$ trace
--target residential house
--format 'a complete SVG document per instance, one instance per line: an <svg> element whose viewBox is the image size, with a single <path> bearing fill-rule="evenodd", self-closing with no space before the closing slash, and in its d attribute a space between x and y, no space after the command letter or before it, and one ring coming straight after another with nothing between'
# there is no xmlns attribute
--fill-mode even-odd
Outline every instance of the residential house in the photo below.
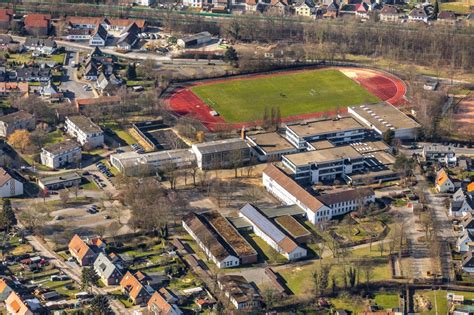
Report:
<svg viewBox="0 0 474 315"><path fill-rule="evenodd" d="M7 198L12 197L19 196L23 195L24 191L23 186L23 182L20 177L14 172L7 169L3 167L0 167L0 198Z"/></svg>
<svg viewBox="0 0 474 315"><path fill-rule="evenodd" d="M175 303L176 302L171 302L167 300L164 296L157 291L155 291L149 300L147 304L147 309L150 314L157 315L179 315L184 314Z"/></svg>
<svg viewBox="0 0 474 315"><path fill-rule="evenodd" d="M371 8L367 3L363 2L361 3L356 5L356 11L355 13L357 17L364 19L370 19L369 12L371 9Z"/></svg>
<svg viewBox="0 0 474 315"><path fill-rule="evenodd" d="M66 117L65 126L66 132L77 140L82 146L86 146L91 149L98 147L103 146L104 142L104 134L101 128L97 124L93 123L91 119L85 116L81 115L71 116Z"/></svg>
<svg viewBox="0 0 474 315"><path fill-rule="evenodd" d="M96 29L96 27L102 23L103 19L104 18L96 17L84 17L74 16L70 16L66 18L66 21L68 28L73 29L85 29L92 30Z"/></svg>
<svg viewBox="0 0 474 315"><path fill-rule="evenodd" d="M229 300L234 307L238 310L252 311L253 310L260 310L262 299L260 295L257 291L255 287L250 284L243 276L239 275L222 275L217 278L217 283L220 289Z"/></svg>
<svg viewBox="0 0 474 315"><path fill-rule="evenodd" d="M469 233L473 233L474 231L474 219L473 214L472 212L468 212L462 219L461 224L463 231L468 231Z"/></svg>
<svg viewBox="0 0 474 315"><path fill-rule="evenodd" d="M137 277L128 271L127 272L120 282L120 286L122 291L135 305L139 305L144 303L148 300L150 296L150 291L149 293L147 289L137 278Z"/></svg>
<svg viewBox="0 0 474 315"><path fill-rule="evenodd" d="M20 97L27 96L29 92L29 86L27 82L0 82L0 95L3 96L13 95L17 95Z"/></svg>
<svg viewBox="0 0 474 315"><path fill-rule="evenodd" d="M465 272L470 273L474 273L474 261L473 252L471 251L467 251L462 257L462 270Z"/></svg>
<svg viewBox="0 0 474 315"><path fill-rule="evenodd" d="M449 167L454 167L457 163L456 151L455 147L451 146L446 146L438 144L427 144L423 146L421 154L425 162L432 162L430 163L436 162L440 163Z"/></svg>
<svg viewBox="0 0 474 315"><path fill-rule="evenodd" d="M257 10L257 8L258 0L246 0L245 3L245 11L250 12L256 12ZM194 1L196 0L191 0Z"/></svg>
<svg viewBox="0 0 474 315"><path fill-rule="evenodd" d="M0 9L0 29L4 31L8 30L10 27L10 23L13 17L13 10L11 9Z"/></svg>
<svg viewBox="0 0 474 315"><path fill-rule="evenodd" d="M338 2L335 1L337 0L334 0L327 6L326 11L323 16L325 18L335 18L339 16L339 12L340 6Z"/></svg>
<svg viewBox="0 0 474 315"><path fill-rule="evenodd" d="M456 25L457 20L456 15L453 11L445 10L447 11L442 11L438 14L437 21L438 23L446 25Z"/></svg>
<svg viewBox="0 0 474 315"><path fill-rule="evenodd" d="M474 235L469 232L468 230L464 230L458 237L456 241L456 251L462 253L474 250Z"/></svg>
<svg viewBox="0 0 474 315"><path fill-rule="evenodd" d="M99 253L99 254L94 262L93 266L95 271L104 284L109 285L118 285L123 276L121 270L112 261L107 255L103 253Z"/></svg>
<svg viewBox="0 0 474 315"><path fill-rule="evenodd" d="M51 69L47 66L38 66L35 65L31 66L27 66L20 68L19 67L16 71L17 80L21 82L49 82L51 79Z"/></svg>
<svg viewBox="0 0 474 315"><path fill-rule="evenodd" d="M262 6L264 4L263 8L266 13L270 14L279 15L283 15L287 13L288 11L288 5L286 1L284 0L270 0L270 3L261 2Z"/></svg>
<svg viewBox="0 0 474 315"><path fill-rule="evenodd" d="M29 51L37 52L42 54L49 55L53 54L57 49L57 44L55 40L48 39L44 39L33 37L29 37L25 40L24 47Z"/></svg>
<svg viewBox="0 0 474 315"><path fill-rule="evenodd" d="M396 6L385 4L387 5L384 5L380 12L379 16L381 21L386 22L400 22L402 14Z"/></svg>
<svg viewBox="0 0 474 315"><path fill-rule="evenodd" d="M301 16L310 17L312 14L314 7L314 3L310 0L298 0L294 6L293 6L295 13L297 16Z"/></svg>
<svg viewBox="0 0 474 315"><path fill-rule="evenodd" d="M41 163L42 164L54 169L61 168L71 164L75 165L79 164L82 158L82 150L80 144L74 141L70 140L66 140L58 143L53 144L43 147L40 155Z"/></svg>
<svg viewBox="0 0 474 315"><path fill-rule="evenodd" d="M68 248L71 255L73 257L77 260L80 266L92 266L95 261L98 255L99 251L97 247L88 243L80 238L76 233L69 243Z"/></svg>
<svg viewBox="0 0 474 315"><path fill-rule="evenodd" d="M465 194L463 189L459 188L452 196L449 207L449 215L453 216L462 217L474 211L474 197L467 193Z"/></svg>
<svg viewBox="0 0 474 315"><path fill-rule="evenodd" d="M118 78L113 74L107 77L104 73L101 73L98 78L96 83L96 87L100 94L103 95L109 95L114 93L122 84L122 80Z"/></svg>
<svg viewBox="0 0 474 315"><path fill-rule="evenodd" d="M230 251L222 244L225 244L221 237L211 228L205 224L204 220L196 213L191 212L183 217L182 224L184 228L193 238L209 258L216 264L218 268L226 268L235 267L240 265L240 260L238 256Z"/></svg>
<svg viewBox="0 0 474 315"><path fill-rule="evenodd" d="M128 51L133 49L138 42L139 40L138 33L136 32L131 31L124 34L120 36L116 44L117 48ZM134 25L136 24L131 24Z"/></svg>
<svg viewBox="0 0 474 315"><path fill-rule="evenodd" d="M142 6L149 6L147 7L154 5L156 2L156 0L135 0L135 3Z"/></svg>
<svg viewBox="0 0 474 315"><path fill-rule="evenodd" d="M41 86L38 92L42 98L50 102L51 103L59 102L61 101L63 97L63 93L59 91L57 87L50 81L48 83Z"/></svg>
<svg viewBox="0 0 474 315"><path fill-rule="evenodd" d="M232 139L220 140L196 144L192 145L191 149L196 156L196 161L199 168L204 169L212 169L230 167L237 165L241 166L250 161L250 148L242 138L234 138Z"/></svg>
<svg viewBox="0 0 474 315"><path fill-rule="evenodd" d="M14 42L11 36L7 34L0 34L0 50L5 51L9 49L10 45L14 43ZM0 10L0 25L1 23L1 14L2 10Z"/></svg>
<svg viewBox="0 0 474 315"><path fill-rule="evenodd" d="M6 279L8 278L0 278L0 303L3 303L14 290L13 289L11 285L9 280Z"/></svg>
<svg viewBox="0 0 474 315"><path fill-rule="evenodd" d="M357 8L357 4L342 4L339 11L339 16L343 17L348 16L355 16Z"/></svg>
<svg viewBox="0 0 474 315"><path fill-rule="evenodd" d="M90 29L86 28L79 28L75 29L70 27L67 31L66 39L72 41L90 41L91 38L94 31Z"/></svg>
<svg viewBox="0 0 474 315"><path fill-rule="evenodd" d="M99 24L96 28L89 41L89 45L98 47L96 46L104 47L106 44L108 37L108 33L107 31L102 24Z"/></svg>
<svg viewBox="0 0 474 315"><path fill-rule="evenodd" d="M25 111L21 110L10 114L0 116L0 137L8 138L11 134L17 130L23 129L31 131L35 129L36 125L36 121L35 116Z"/></svg>
<svg viewBox="0 0 474 315"><path fill-rule="evenodd" d="M425 8L413 8L408 15L408 21L411 22L419 22L428 23L428 16L424 9Z"/></svg>
<svg viewBox="0 0 474 315"><path fill-rule="evenodd" d="M263 239L270 246L290 261L301 259L307 256L307 250L298 246L294 241L287 236L275 225L256 208L250 204L246 204L243 208L240 209L239 216L243 218L252 225L253 231L256 235Z"/></svg>
<svg viewBox="0 0 474 315"><path fill-rule="evenodd" d="M103 23L102 23L107 30L116 31L121 32L127 29L130 25L134 23L139 28L140 32L144 32L147 28L147 24L146 20L140 19L129 19L109 18L105 18Z"/></svg>
<svg viewBox="0 0 474 315"><path fill-rule="evenodd" d="M41 189L46 190L56 190L65 188L70 187L78 187L82 181L82 177L75 172L71 172L69 173L63 173L56 175L40 178L38 180L38 185Z"/></svg>
<svg viewBox="0 0 474 315"><path fill-rule="evenodd" d="M28 13L24 18L24 26L26 31L29 35L36 36L48 36L51 25L51 15L47 14Z"/></svg>
<svg viewBox="0 0 474 315"><path fill-rule="evenodd" d="M97 80L99 75L99 71L94 63L90 62L86 67L83 74L85 79L91 81L95 81Z"/></svg>
<svg viewBox="0 0 474 315"><path fill-rule="evenodd" d="M440 193L454 192L455 186L453 182L447 173L444 168L441 168L437 173L435 181L435 186L436 190Z"/></svg>
<svg viewBox="0 0 474 315"><path fill-rule="evenodd" d="M8 297L5 301L5 305L7 313L11 315L38 315L43 314L41 304L37 298L27 299L23 299L20 295L13 291Z"/></svg>

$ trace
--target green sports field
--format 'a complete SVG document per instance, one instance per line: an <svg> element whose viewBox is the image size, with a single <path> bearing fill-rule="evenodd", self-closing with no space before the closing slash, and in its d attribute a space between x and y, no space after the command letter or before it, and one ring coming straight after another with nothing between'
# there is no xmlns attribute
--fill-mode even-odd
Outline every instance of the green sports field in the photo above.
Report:
<svg viewBox="0 0 474 315"><path fill-rule="evenodd" d="M312 70L271 76L230 81L206 85L195 86L190 89L203 101L216 111L228 122L234 123L251 121L262 119L265 107L270 108L276 106L280 108L282 117L329 111L353 105L378 102L378 98L353 81L338 70L330 69L326 70Z"/></svg>

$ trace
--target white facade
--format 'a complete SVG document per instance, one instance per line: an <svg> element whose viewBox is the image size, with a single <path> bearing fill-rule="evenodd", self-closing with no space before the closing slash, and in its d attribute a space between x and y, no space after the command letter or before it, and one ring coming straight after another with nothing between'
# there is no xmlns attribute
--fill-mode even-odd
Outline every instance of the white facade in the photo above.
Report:
<svg viewBox="0 0 474 315"><path fill-rule="evenodd" d="M143 6L150 6L156 3L156 0L135 0L136 4Z"/></svg>
<svg viewBox="0 0 474 315"><path fill-rule="evenodd" d="M75 138L82 146L87 145L92 148L103 146L104 142L104 135L103 131L88 118L81 116L74 116L77 117L84 117L83 119L87 125L79 125L72 121L73 117L72 118L66 117L66 130L68 134Z"/></svg>
<svg viewBox="0 0 474 315"><path fill-rule="evenodd" d="M197 8L202 8L203 2L202 0L183 0L183 5L188 7ZM184 43L181 44L184 45Z"/></svg>
<svg viewBox="0 0 474 315"><path fill-rule="evenodd" d="M76 163L81 161L82 156L81 151L81 146L76 147L67 149L63 151L59 152L50 152L44 148L43 148L40 156L41 160L41 164L45 165L51 168L60 168L72 163Z"/></svg>
<svg viewBox="0 0 474 315"><path fill-rule="evenodd" d="M453 183L450 178L448 178L441 183L436 183L436 190L440 193L454 192L455 187Z"/></svg>
<svg viewBox="0 0 474 315"><path fill-rule="evenodd" d="M10 178L10 179L4 182L2 186L0 186L0 197L3 198L7 198L12 197L19 196L23 195L24 192L23 187L23 183L13 178Z"/></svg>
<svg viewBox="0 0 474 315"><path fill-rule="evenodd" d="M473 249L474 245L474 243L469 232L468 231L464 231L463 234L460 235L456 242L456 250L459 252L464 253L462 252L467 252Z"/></svg>

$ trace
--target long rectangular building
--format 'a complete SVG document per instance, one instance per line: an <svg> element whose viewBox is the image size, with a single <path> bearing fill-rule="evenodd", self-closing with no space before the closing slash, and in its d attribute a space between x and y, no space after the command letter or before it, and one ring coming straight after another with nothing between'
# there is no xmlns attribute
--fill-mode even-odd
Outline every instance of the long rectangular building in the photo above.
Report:
<svg viewBox="0 0 474 315"><path fill-rule="evenodd" d="M327 149L305 152L289 155L283 157L283 164L297 181L304 182L315 183L328 180L333 180L344 175L359 171L364 168L364 156L351 146L341 146Z"/></svg>
<svg viewBox="0 0 474 315"><path fill-rule="evenodd" d="M287 236L257 209L253 206L247 203L240 211L239 216L244 218L252 225L254 233L265 241L269 245L286 258L291 261L301 259L307 256L307 250L298 246L295 241L294 241Z"/></svg>
<svg viewBox="0 0 474 315"><path fill-rule="evenodd" d="M240 265L240 261L238 257L230 252L223 244L223 242L219 235L204 223L197 213L190 212L183 218L182 223L184 228L193 238L209 258L220 268L225 268L236 267Z"/></svg>
<svg viewBox="0 0 474 315"><path fill-rule="evenodd" d="M240 138L232 138L234 139L229 139L213 141L197 144L193 144L191 149L196 156L196 161L199 168L204 169L210 169L232 167L235 165L242 165L246 163L250 160L250 148L244 140Z"/></svg>
<svg viewBox="0 0 474 315"><path fill-rule="evenodd" d="M202 215L212 227L232 249L236 253L240 260L240 264L248 264L257 263L258 255L256 251L234 227L230 224L231 223L216 211L203 213Z"/></svg>
<svg viewBox="0 0 474 315"><path fill-rule="evenodd" d="M348 107L348 111L357 121L381 135L388 130L393 130L395 138L406 139L416 139L420 125L397 108L389 103L384 102L382 103Z"/></svg>
<svg viewBox="0 0 474 315"><path fill-rule="evenodd" d="M336 117L338 118L291 124L286 125L285 135L289 142L299 149L304 149L308 147L308 142L327 140L334 144L346 144L351 142L360 141L365 138L368 129L352 117Z"/></svg>

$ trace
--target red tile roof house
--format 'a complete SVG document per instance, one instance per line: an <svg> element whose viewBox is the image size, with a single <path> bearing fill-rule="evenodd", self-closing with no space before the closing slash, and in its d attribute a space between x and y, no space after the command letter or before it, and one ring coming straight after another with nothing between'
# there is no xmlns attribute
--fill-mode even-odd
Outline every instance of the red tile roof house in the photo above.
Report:
<svg viewBox="0 0 474 315"><path fill-rule="evenodd" d="M139 305L144 303L148 301L150 294L147 290L145 286L139 281L137 277L128 271L124 276L120 282L120 286L122 291L135 305Z"/></svg>
<svg viewBox="0 0 474 315"><path fill-rule="evenodd" d="M150 299L147 304L149 313L151 314L162 315L180 315L184 313L172 302L168 301L167 301L165 297L161 294L160 293L155 291L151 298Z"/></svg>
<svg viewBox="0 0 474 315"><path fill-rule="evenodd" d="M27 14L24 19L24 23L25 29L29 35L36 36L47 36L49 32L51 24L51 15L47 14Z"/></svg>
<svg viewBox="0 0 474 315"><path fill-rule="evenodd" d="M97 257L98 253L100 252L97 246L87 243L83 240L76 234L71 240L68 246L70 254L76 259L81 266L88 266L92 265Z"/></svg>
<svg viewBox="0 0 474 315"><path fill-rule="evenodd" d="M10 23L12 19L13 15L13 11L10 9L0 9L0 29L3 30L8 30L10 26Z"/></svg>

